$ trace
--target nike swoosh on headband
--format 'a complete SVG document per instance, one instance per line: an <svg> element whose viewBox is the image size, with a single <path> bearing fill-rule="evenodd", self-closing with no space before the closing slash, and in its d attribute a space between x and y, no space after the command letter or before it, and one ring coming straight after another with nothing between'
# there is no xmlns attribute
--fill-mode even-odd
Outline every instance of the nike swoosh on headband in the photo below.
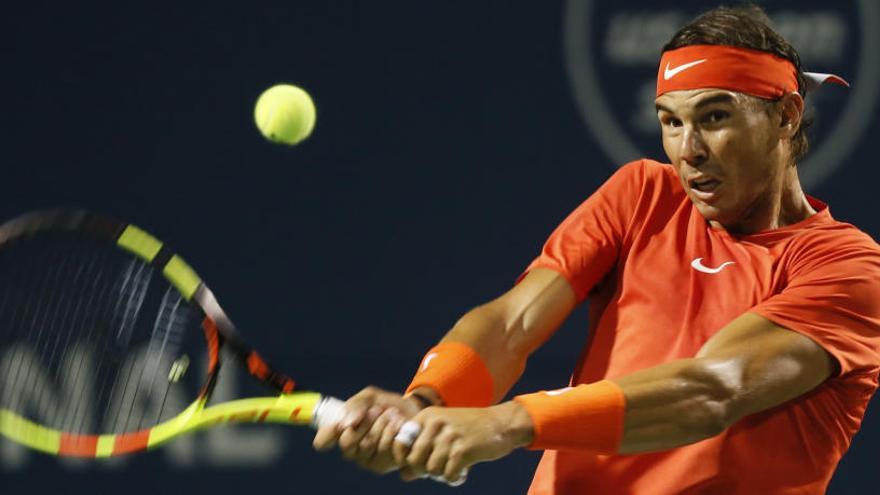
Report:
<svg viewBox="0 0 880 495"><path fill-rule="evenodd" d="M678 66L674 68L670 68L668 61L664 71L664 80L668 80L672 78L679 73L692 67L700 64L707 61L707 58L698 60L683 64Z"/></svg>
<svg viewBox="0 0 880 495"><path fill-rule="evenodd" d="M842 77L829 73L803 72L799 78L795 65L789 60L769 52L747 48L723 45L691 45L663 52L657 78L656 97L671 91L696 89L710 87L735 91L767 99L776 99L801 89L805 92L815 89L827 82L845 86L850 86ZM677 77L679 73L710 60L711 64L701 66L684 77Z"/></svg>

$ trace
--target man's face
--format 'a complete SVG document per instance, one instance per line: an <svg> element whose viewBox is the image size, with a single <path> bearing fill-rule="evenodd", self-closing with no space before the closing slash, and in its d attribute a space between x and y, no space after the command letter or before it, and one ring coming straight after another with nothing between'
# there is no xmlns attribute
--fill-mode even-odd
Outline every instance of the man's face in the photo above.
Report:
<svg viewBox="0 0 880 495"><path fill-rule="evenodd" d="M764 109L760 103L743 94L720 89L700 89L669 92L657 98L656 103L665 152L676 169L682 184L690 199L704 217L714 225L720 224L729 230L745 228L754 216L765 214L777 198L783 178L784 160L780 159L781 150L778 117Z"/></svg>

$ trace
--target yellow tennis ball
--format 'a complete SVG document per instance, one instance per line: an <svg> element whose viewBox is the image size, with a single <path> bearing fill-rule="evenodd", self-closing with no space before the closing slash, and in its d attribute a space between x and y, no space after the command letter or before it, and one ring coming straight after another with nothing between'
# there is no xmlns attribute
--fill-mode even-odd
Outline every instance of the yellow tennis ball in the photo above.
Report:
<svg viewBox="0 0 880 495"><path fill-rule="evenodd" d="M278 84L264 91L258 98L254 112L255 123L264 137L273 142L294 145L308 137L314 128L316 117L316 112L314 104L308 93L297 86L286 84Z"/></svg>

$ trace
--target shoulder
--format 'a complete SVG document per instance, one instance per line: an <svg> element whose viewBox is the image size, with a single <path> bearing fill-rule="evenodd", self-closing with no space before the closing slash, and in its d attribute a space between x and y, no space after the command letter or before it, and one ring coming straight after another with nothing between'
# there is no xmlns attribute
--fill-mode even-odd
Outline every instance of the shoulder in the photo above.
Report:
<svg viewBox="0 0 880 495"><path fill-rule="evenodd" d="M829 214L829 219L817 224L813 229L805 229L798 237L798 244L803 248L811 251L830 252L836 253L853 250L876 256L880 255L880 245L868 234L851 224L833 219Z"/></svg>
<svg viewBox="0 0 880 495"><path fill-rule="evenodd" d="M793 239L790 247L793 264L792 269L810 270L834 268L842 274L847 273L864 275L869 273L880 276L880 245L869 235L851 224L830 219L810 229L806 229Z"/></svg>
<svg viewBox="0 0 880 495"><path fill-rule="evenodd" d="M644 158L623 165L616 171L608 181L609 184L628 184L631 189L638 189L642 195L663 192L671 193L678 192L683 192L676 172L672 165Z"/></svg>
<svg viewBox="0 0 880 495"><path fill-rule="evenodd" d="M626 177L638 177L644 180L673 180L678 176L671 164L663 163L645 158L637 160L621 165L615 175Z"/></svg>
<svg viewBox="0 0 880 495"><path fill-rule="evenodd" d="M628 183L635 199L634 205L640 216L649 216L662 211L677 209L681 202L687 200L687 196L676 171L672 165L648 159L642 159L624 165L618 172L621 177L612 179Z"/></svg>

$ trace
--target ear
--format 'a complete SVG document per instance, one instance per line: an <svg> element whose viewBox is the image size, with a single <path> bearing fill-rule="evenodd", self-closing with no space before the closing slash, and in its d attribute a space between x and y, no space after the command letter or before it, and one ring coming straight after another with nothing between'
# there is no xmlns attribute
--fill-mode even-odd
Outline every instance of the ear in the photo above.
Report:
<svg viewBox="0 0 880 495"><path fill-rule="evenodd" d="M802 96L796 92L792 92L782 97L779 102L780 118L779 128L782 136L788 138L792 138L796 133L800 127L801 121L803 117L805 104Z"/></svg>

